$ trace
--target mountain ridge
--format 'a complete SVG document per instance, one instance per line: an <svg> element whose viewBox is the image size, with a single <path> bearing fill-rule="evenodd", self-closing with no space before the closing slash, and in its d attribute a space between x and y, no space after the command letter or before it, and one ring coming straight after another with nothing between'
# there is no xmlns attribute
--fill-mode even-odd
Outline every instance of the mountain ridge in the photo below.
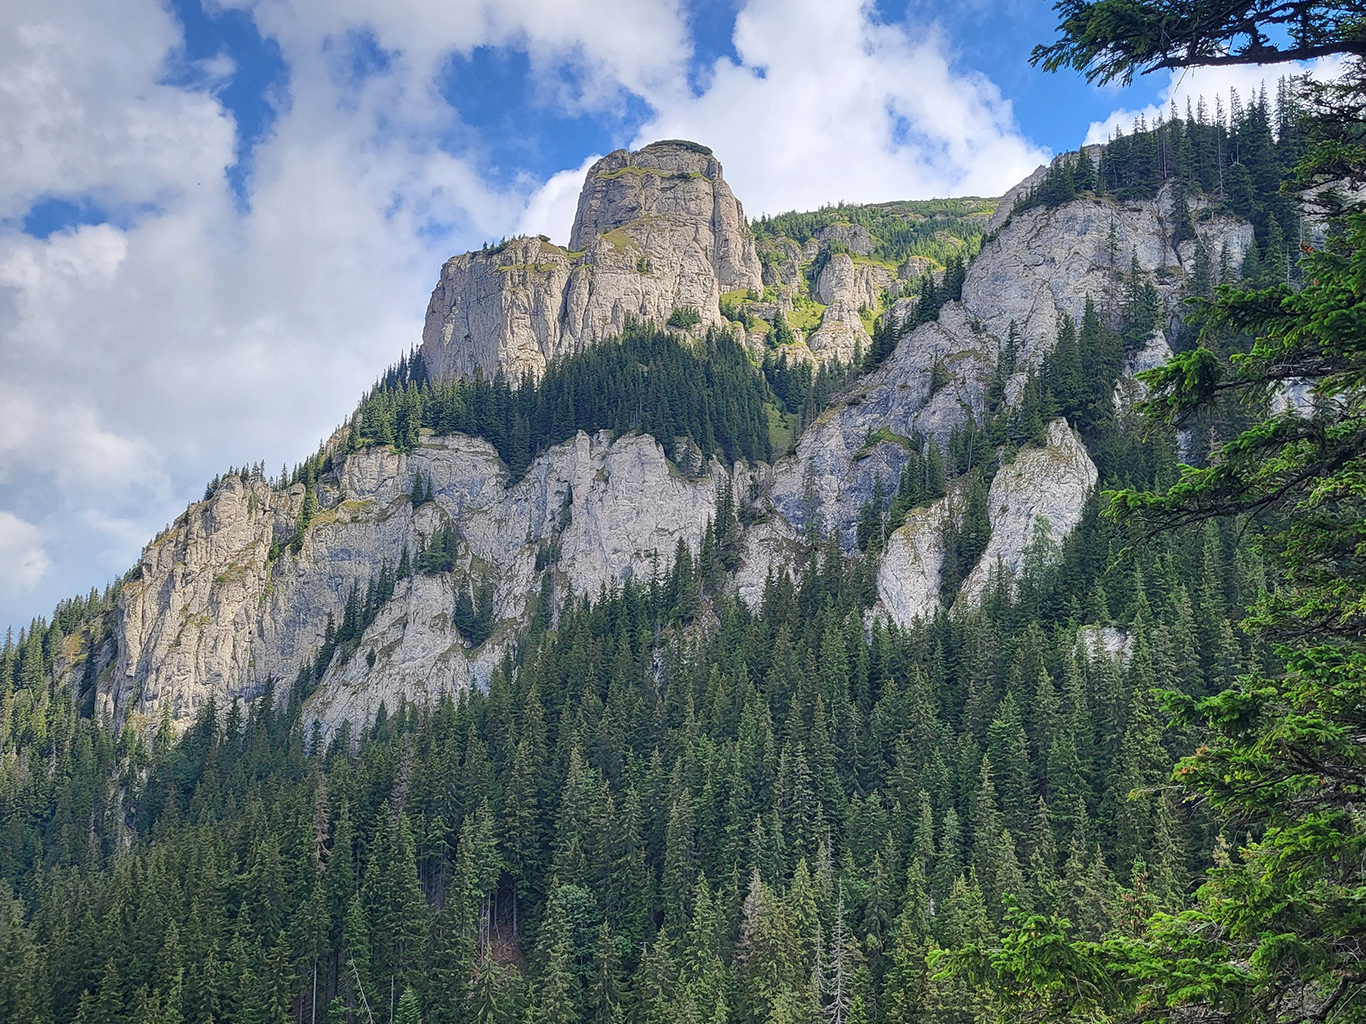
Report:
<svg viewBox="0 0 1366 1024"><path fill-rule="evenodd" d="M451 574L398 581L391 609L378 611L353 642L356 652L322 668L309 713L331 731L352 715L372 715L380 701L424 700L444 690L483 684L531 619L545 587L555 603L665 570L681 543L698 553L723 480L748 509L733 586L752 603L772 570L799 566L809 530L829 530L852 551L858 510L872 500L879 479L890 486L906 467L911 437L940 446L984 416L1010 324L1018 338L1018 368L1004 384L1007 406L1019 402L1025 382L1054 343L1062 316L1080 321L1087 296L1118 290L1117 244L1157 286L1159 301L1170 312L1190 274L1193 245L1232 251L1237 260L1253 235L1246 223L1217 214L1201 221L1194 239L1170 245L1171 196L1148 202L1081 199L1057 208L1034 208L1005 221L966 271L960 298L946 302L933 320L903 332L885 363L855 381L772 465L704 463L680 473L671 438L580 434L540 455L517 482L485 440L425 433L405 452L373 447L347 453L345 426L325 449L334 468L284 491L240 481L189 511L148 552L120 600L114 657L100 677L98 707L114 719L188 724L211 693L223 706L310 667L345 617L346 594L417 553L446 522L461 536ZM973 563L961 600L980 601L996 557L1015 579L1038 520L1057 544L1075 527L1098 472L1066 423L1056 422L1033 452L1060 471L993 495L986 560ZM683 175L678 187L718 191L720 165L711 157L670 146L642 158L667 167L634 173L642 157L612 155L589 172L576 237L606 227L585 251L612 247L611 234L638 223L642 204L666 202L637 181ZM966 492L953 492L901 526L877 569L874 613L904 624L938 610L944 529L964 516ZM492 586L493 638L471 650L451 619L452 594ZM764 334L721 319L718 301L714 320L671 331L683 341L723 324L742 334L754 359L787 355ZM901 298L883 312L890 325L911 322L915 299ZM521 239L492 252L516 254L548 251L541 239ZM836 251L816 287L843 288L826 280L853 258ZM412 506L413 479L427 479L434 501ZM492 369L505 361L496 344L480 349ZM721 281L713 265L708 300L719 299ZM432 299L448 295L449 261ZM538 564L548 544L558 551L553 565ZM710 219L692 197L679 208ZM459 362L436 365L433 375L454 374ZM318 511L303 523L309 499Z"/></svg>

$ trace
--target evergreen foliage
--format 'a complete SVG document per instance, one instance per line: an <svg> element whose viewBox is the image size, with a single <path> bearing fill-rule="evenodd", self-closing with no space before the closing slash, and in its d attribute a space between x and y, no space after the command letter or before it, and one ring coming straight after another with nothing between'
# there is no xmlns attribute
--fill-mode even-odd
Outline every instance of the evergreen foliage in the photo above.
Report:
<svg viewBox="0 0 1366 1024"><path fill-rule="evenodd" d="M670 1020L703 1015L760 1024L773 1016L874 1023L995 1012L989 991L933 977L934 950L987 939L1008 922L1007 896L1042 913L1068 913L1099 935L1116 927L1135 898L1175 909L1215 843L1211 822L1201 809L1149 795L1133 806L1124 797L1161 779L1159 749L1189 746L1191 733L1165 730L1146 693L1162 679L1182 678L1193 696L1212 692L1227 669L1267 658L1226 628L1260 586L1260 560L1236 530L1175 533L1138 552L1124 530L1092 513L1052 557L1032 561L1014 601L1000 594L978 613L940 618L908 630L862 623L872 563L817 538L797 579L771 577L753 615L725 592L739 528L736 500L724 484L701 551L681 547L666 573L566 606L488 686L430 707L382 707L363 735L346 726L324 744L301 725L309 680L226 713L210 704L180 742L148 741L81 714L56 678L53 625L38 624L0 654L6 729L0 743L0 1007L41 1021L128 1020L155 1007L166 1019L236 1021L298 1019L393 1020ZM944 491L938 448L924 444L888 498L890 518ZM1080 624L1099 621L1128 629L1134 654L1126 663L1094 650ZM357 587L333 636L334 655L354 639L374 601Z"/></svg>
<svg viewBox="0 0 1366 1024"><path fill-rule="evenodd" d="M1263 89L1244 101L1234 89L1227 100L1216 96L1212 113L1203 97L1183 115L1174 107L1151 123L1141 116L1127 134L1119 130L1097 151L1065 154L1050 165L1041 183L1016 202L1015 211L1058 206L1082 196L1108 196L1121 201L1154 199L1165 184L1171 187L1174 245L1196 236L1191 202L1204 199L1199 216L1225 211L1252 221L1258 242L1239 271L1254 283L1298 282L1295 248L1302 227L1295 200L1280 187L1293 179L1308 144L1299 125L1306 102L1306 86L1298 79L1282 79L1273 98ZM1220 254L1198 253L1208 263Z"/></svg>
<svg viewBox="0 0 1366 1024"><path fill-rule="evenodd" d="M944 266L951 257L975 254L980 246L986 220L993 209L993 200L963 198L892 202L880 204L836 204L811 212L793 212L761 217L752 223L762 260L775 242L786 237L802 245L816 236L821 229L833 225L857 225L868 229L873 243L872 257L895 266L911 256L922 256Z"/></svg>
<svg viewBox="0 0 1366 1024"><path fill-rule="evenodd" d="M1221 828L1204 882L1178 915L1163 912L1162 895L1180 881L1172 856L1134 860L1133 882L1143 886L1108 932L1081 927L1073 915L1018 907L1000 940L960 943L937 976L964 984L980 981L1022 1012L1059 1019L1206 1019L1288 1021L1360 1021L1365 980L1360 969L1365 834L1360 815L1366 653L1361 626L1366 574L1361 563L1366 443L1361 338L1366 296L1366 208L1331 199L1324 249L1306 254L1302 288L1276 270L1256 288L1224 286L1199 305L1202 344L1143 376L1152 396L1143 408L1152 427L1184 425L1232 396L1260 412L1202 467L1183 467L1180 479L1111 493L1111 516L1139 522L1161 540L1203 524L1210 537L1226 522L1255 535L1275 584L1250 603L1242 628L1263 653L1241 659L1222 627L1204 656L1209 693L1167 684L1159 694L1175 729L1201 732L1203 741L1177 762L1173 777ZM1342 84L1314 91L1316 105L1300 123L1311 142L1297 180L1313 186L1355 154L1357 165L1336 187L1360 178L1360 122L1348 130L1340 113L1364 104L1359 11L1315 4L1235 4L1193 12L1206 19L1195 29L1160 4L1117 3L1064 3L1061 41L1035 52L1049 66L1074 66L1100 78L1125 77L1144 67L1292 58L1303 53L1356 53ZM1116 817L1116 849L1135 849L1143 833L1171 836L1172 811L1158 789ZM1120 751L1152 751L1159 719L1148 703L1132 709ZM1267 396L1296 385L1311 388L1308 407L1268 408ZM1216 351L1231 334L1256 339L1229 364ZM1251 192L1257 183L1245 168L1237 187ZM1160 45L1149 30L1161 21Z"/></svg>
<svg viewBox="0 0 1366 1024"><path fill-rule="evenodd" d="M724 479L698 551L681 541L665 571L553 607L553 575L545 572L528 635L481 688L422 707L404 703L326 737L303 727L306 699L333 660L350 657L401 579L414 572L451 574L453 622L471 647L486 642L493 622L494 584L465 562L456 525L441 524L417 552L352 589L312 662L286 690L273 682L249 707L207 705L186 735L113 727L94 713L117 589L64 603L0 647L0 1019L30 1022L356 1022L856 1024L977 1021L1027 1013L1164 1017L1168 1002L1199 1001L1235 1019L1287 991L1322 1002L1352 980L1359 932L1360 589L1359 403L1328 401L1360 390L1354 354L1366 229L1360 222L1310 263L1312 287L1292 292L1278 262L1285 227L1255 175L1249 194L1267 216L1249 276L1280 286L1203 307L1202 346L1151 379L1159 411L1201 419L1218 459L1178 477L1172 421L1143 434L1115 418L1112 394L1125 355L1145 345L1157 321L1156 294L1130 263L1118 309L1067 322L1017 408L1005 408L1005 383L1019 368L1018 333L1007 336L982 418L971 417L946 443L869 434L904 445L908 460L893 489L880 482L856 522L854 555L812 525L797 576L771 576L753 613L729 591L746 510ZM623 338L552 366L540 382L430 381L416 355L388 371L358 410L345 445L419 446L422 429L486 437L517 476L537 453L584 428L690 438L709 457L767 459L770 411L812 420L855 369L790 364L780 353L760 369L724 334L690 344L635 326ZM1059 413L1080 429L1109 486L1170 493L1164 500L1129 494L1126 507L1172 528L1144 542L1093 502L1065 542L1038 529L1015 588L997 571L979 611L943 614L906 630L867 619L878 552L909 512L952 493L961 514L948 525L941 582L948 600L986 548L991 474ZM1315 416L1279 419L1223 446L1242 420L1201 404L1224 392L1257 398L1290 374L1321 380ZM333 453L324 448L278 482L303 485L300 545ZM1287 519L1281 547L1239 522L1204 522L1213 504ZM925 318L962 292L962 262L921 286ZM1179 770L1206 802L1182 802L1165 786L1174 757L1199 749ZM1193 291L1208 297L1235 269L1207 258ZM431 477L416 473L408 493L415 506L435 499ZM875 336L871 365L892 351L897 324ZM1249 606L1274 633L1234 631ZM1341 646L1302 642L1326 630Z"/></svg>
<svg viewBox="0 0 1366 1024"><path fill-rule="evenodd" d="M352 419L347 444L349 451L372 444L387 444L406 451L417 446L421 428L441 434L463 433L489 440L517 479L535 456L579 432L651 433L672 453L676 437L692 440L707 459L769 461L772 456L765 406L769 399L763 376L750 365L746 352L727 335L712 333L693 346L657 330L631 324L619 340L607 341L550 366L539 381L525 380L515 385L500 375L490 381L479 377L431 381L418 353L391 369L365 398Z"/></svg>

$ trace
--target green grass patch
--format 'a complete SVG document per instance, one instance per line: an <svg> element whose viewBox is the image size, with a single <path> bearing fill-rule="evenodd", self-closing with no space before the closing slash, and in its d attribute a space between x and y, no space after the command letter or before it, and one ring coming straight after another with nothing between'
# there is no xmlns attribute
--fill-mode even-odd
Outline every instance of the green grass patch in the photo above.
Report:
<svg viewBox="0 0 1366 1024"><path fill-rule="evenodd" d="M795 441L797 436L800 417L795 413L786 413L770 403L766 408L771 448L775 454L786 452Z"/></svg>
<svg viewBox="0 0 1366 1024"><path fill-rule="evenodd" d="M600 236L619 252L637 248L637 242L622 228L617 228Z"/></svg>
<svg viewBox="0 0 1366 1024"><path fill-rule="evenodd" d="M906 436L897 434L884 427L870 433L863 444L852 456L853 460L857 461L868 457L879 444L890 442L899 445L908 452L916 450L910 438Z"/></svg>
<svg viewBox="0 0 1366 1024"><path fill-rule="evenodd" d="M786 314L788 325L795 330L806 332L814 330L820 325L827 307L820 303L799 295L795 300L793 309Z"/></svg>

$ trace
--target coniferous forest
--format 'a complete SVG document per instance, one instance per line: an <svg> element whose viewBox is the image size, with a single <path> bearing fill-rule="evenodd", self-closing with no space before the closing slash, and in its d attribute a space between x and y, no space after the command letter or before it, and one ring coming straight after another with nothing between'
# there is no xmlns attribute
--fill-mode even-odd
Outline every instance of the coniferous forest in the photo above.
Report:
<svg viewBox="0 0 1366 1024"><path fill-rule="evenodd" d="M798 578L776 577L753 615L717 586L722 569L682 555L662 578L564 608L556 629L529 638L520 664L507 663L489 687L434 706L386 708L362 735L306 735L298 690L247 708L211 709L181 742L146 745L131 730L115 737L57 692L19 737L4 782L2 992L7 1019L257 1021L320 1019L401 1019L407 992L425 1020L590 1020L811 1019L835 1006L851 1020L962 1019L981 1013L983 993L931 978L927 954L997 933L1011 897L1025 909L1064 914L1096 938L1155 907L1175 909L1219 845L1239 840L1158 787L1191 734L1167 729L1149 691L1171 679L1196 696L1219 691L1268 652L1249 647L1231 625L1263 584L1261 561L1242 538L1211 527L1128 553L1123 532L1092 515L1051 565L1044 551L1013 602L1002 580L980 613L942 618L909 631L861 624L870 584L860 561L818 544ZM1125 636L1122 658L1105 648Z"/></svg>
<svg viewBox="0 0 1366 1024"><path fill-rule="evenodd" d="M1294 823L1286 812L1258 813L1238 785L1308 785L1293 753L1328 745L1349 767L1357 733L1319 728L1337 705L1359 707L1348 688L1304 697L1304 653L1245 617L1268 617L1324 559L1287 560L1272 501L1231 506L1231 516L1184 515L1142 495L1193 492L1229 501L1230 475L1267 411L1265 377L1235 400L1217 389L1247 358L1258 322L1214 307L1217 286L1243 280L1283 295L1338 280L1326 261L1302 280L1289 257L1300 226L1278 187L1305 152L1289 95L1274 109L1261 97L1213 120L1198 112L1113 140L1100 156L1060 161L1020 209L1090 193L1149 197L1167 181L1254 220L1258 239L1241 269L1208 261L1191 286L1198 305L1171 374L1153 378L1155 408L1211 381L1199 400L1145 423L1117 416L1111 396L1125 356L1146 341L1159 316L1152 287L1120 263L1121 302L1062 325L1056 346L1010 409L1003 396L1017 353L1007 338L985 417L937 445L916 437L909 468L861 511L852 551L813 527L798 567L770 576L756 609L741 604L731 585L744 509L725 487L699 553L682 544L655 576L542 609L487 686L425 706L381 707L375 721L327 734L305 727L304 702L320 669L274 685L251 706L209 707L183 737L94 717L94 649L108 634L118 587L63 604L0 651L0 1021L97 1024L449 1024L943 1024L1008 1019L1172 1019L1185 1004L1221 1006L1219 993L1260 969L1225 918L1206 918L1211 899L1255 904L1266 890L1217 888ZM536 455L581 430L652 433L674 454L685 437L707 458L773 460L772 416L814 416L857 366L816 374L775 359L758 366L725 334L691 343L639 326L528 381L429 381L419 359L401 361L360 404L344 444L414 446L422 429L485 437L518 478ZM903 628L870 617L877 555L906 512L959 487L968 510L946 538L945 591L951 593L981 553L990 474L1060 414L1077 426L1103 476L1078 529L1062 543L1040 531L1015 589L998 570L982 603ZM345 645L404 574L448 569L443 540L353 595L332 646ZM1302 868L1353 828L1348 801L1295 851ZM1247 738L1288 706L1306 730L1269 754ZM489 596L465 593L470 638L487 636ZM1212 1020L1334 1018L1265 1012L1251 998ZM1312 465L1313 437L1267 437ZM331 456L321 451L291 475L311 487ZM1204 782L1203 799L1173 783L1173 764L1179 768ZM1291 680L1288 689L1239 689L1245 679ZM1349 656L1325 670L1330 681L1361 669ZM881 325L879 359L896 343L894 325ZM60 684L54 665L76 663L75 685ZM1336 565L1357 558L1346 526ZM1340 598L1330 570L1318 606Z"/></svg>

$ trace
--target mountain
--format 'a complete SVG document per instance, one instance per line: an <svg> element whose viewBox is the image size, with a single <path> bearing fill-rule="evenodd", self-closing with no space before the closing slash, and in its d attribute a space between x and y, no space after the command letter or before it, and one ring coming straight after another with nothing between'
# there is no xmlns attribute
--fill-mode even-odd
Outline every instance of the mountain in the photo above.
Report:
<svg viewBox="0 0 1366 1024"><path fill-rule="evenodd" d="M936 950L995 944L1017 909L1068 921L1079 938L1131 937L1136 914L1182 912L1197 881L1247 839L1239 825L1170 793L1171 760L1205 740L1200 724L1169 724L1153 693L1214 694L1277 656L1232 626L1274 586L1253 522L1175 530L1144 542L1101 512L1098 487L1164 487L1263 411L1225 402L1171 430L1138 430L1134 373L1193 345L1183 303L1227 281L1295 280L1290 221L1272 185L1220 192L1217 182L1244 178L1228 154L1284 171L1295 159L1259 101L1233 124L1175 120L1054 161L1002 199L832 208L746 223L711 154L678 141L610 155L590 173L569 251L527 238L453 259L442 269L423 346L389 368L325 445L278 481L252 466L218 477L113 588L62 604L0 650L0 1018L44 1022L427 1021L431 1024L642 1024L681 1019L852 1024L997 1019L1015 1010L960 976L936 976ZM1252 340L1207 323L1201 341L1226 360Z"/></svg>
<svg viewBox="0 0 1366 1024"><path fill-rule="evenodd" d="M439 376L502 373L517 381L525 373L539 375L548 363L621 331L628 317L664 322L678 310L691 310L704 324L722 324L718 302L722 292L760 287L762 277L752 232L710 149L695 143L672 141L652 144L635 153L617 150L590 168L579 202L567 251L543 237L513 239L489 250L454 257L445 264L427 310L421 351L429 371Z"/></svg>
<svg viewBox="0 0 1366 1024"><path fill-rule="evenodd" d="M759 361L847 360L873 345L858 310L883 316L900 338L881 366L854 381L771 463L704 461L666 436L583 432L543 451L517 480L486 438L427 432L407 451L378 443L348 451L348 424L323 449L326 468L314 482L277 487L258 476L230 475L151 543L121 586L113 629L99 651L95 708L114 720L189 725L212 695L220 709L314 668L332 630L346 629L349 647L322 667L306 713L328 730L369 720L382 702L419 701L486 681L528 626L542 597L555 603L666 570L680 540L697 553L724 483L745 512L732 584L753 607L770 573L803 562L806 532L817 523L852 550L859 515L881 482L890 492L913 457L986 419L1007 340L1015 350L997 402L1013 408L1055 343L1063 317L1081 323L1088 298L1105 310L1118 307L1132 271L1154 287L1162 313L1143 349L1129 353L1122 374L1160 362L1200 250L1237 264L1254 237L1251 224L1193 201L1194 230L1178 242L1171 187L1138 203L1092 198L995 217L954 298L942 303L935 318L910 328L917 299L896 298L884 309L876 264L860 263L828 226L803 245L822 266L812 288L799 264L777 287L789 303L826 300L810 333L775 348L769 336L783 303L740 299L735 312L766 331L723 319L719 296L758 285L775 264L760 265L753 235L711 152L693 143L666 142L603 157L587 175L568 253L536 237L447 260L432 296L420 356L429 377L527 375L619 334L633 320L666 323L681 308L697 312L682 338L730 328ZM997 561L1016 580L1039 522L1057 544L1076 526L1098 475L1092 458L1065 421L1057 421L1026 444L991 486L986 543L963 570L962 601L979 601ZM952 487L893 532L876 572L876 601L870 611L904 625L951 602L941 592L945 524L963 519L966 495ZM374 587L449 526L457 537L450 572L410 574L384 585L385 599L360 630L347 601L374 604ZM491 638L474 646L452 618L458 592L491 588ZM431 501L410 500L417 480L426 481Z"/></svg>

